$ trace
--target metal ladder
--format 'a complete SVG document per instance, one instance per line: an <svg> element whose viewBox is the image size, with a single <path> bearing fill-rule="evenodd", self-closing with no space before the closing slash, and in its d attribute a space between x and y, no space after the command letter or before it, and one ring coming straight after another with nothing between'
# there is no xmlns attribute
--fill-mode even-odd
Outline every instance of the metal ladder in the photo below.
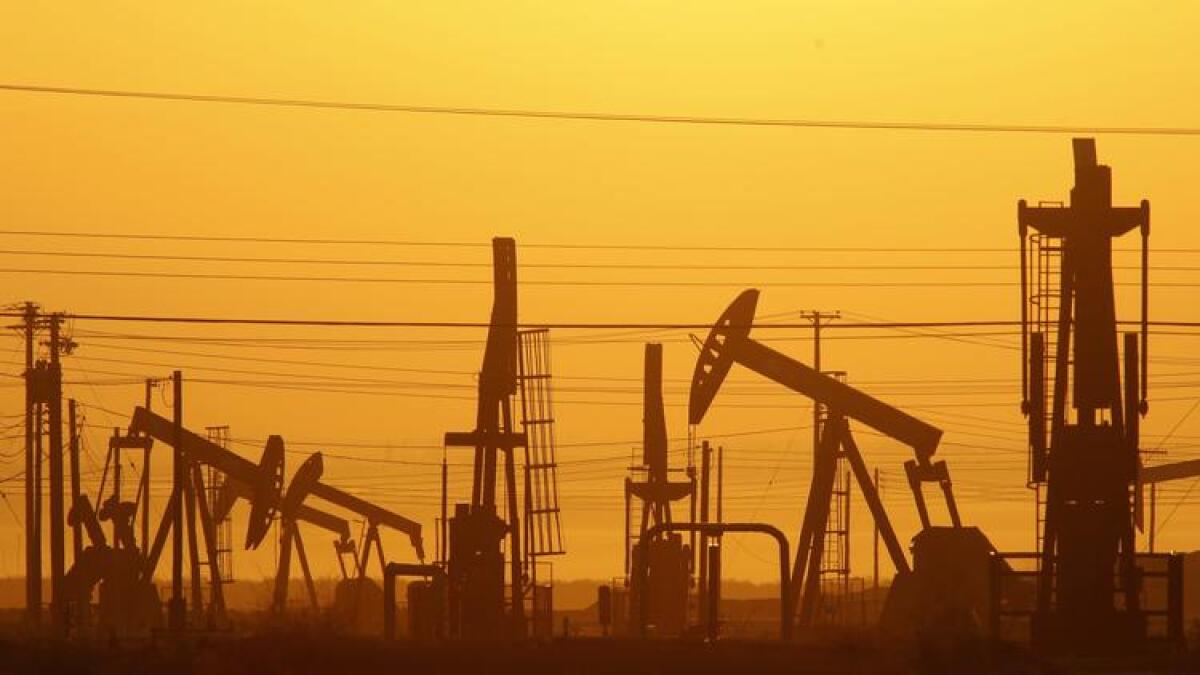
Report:
<svg viewBox="0 0 1200 675"><path fill-rule="evenodd" d="M565 550L561 527L557 480L556 445L551 379L551 359L548 329L518 331L518 380L521 403L522 427L527 436L524 467L525 488L524 541L525 555L531 567L536 567L536 557L563 554Z"/></svg>
<svg viewBox="0 0 1200 675"><path fill-rule="evenodd" d="M222 584L233 583L233 525L231 515L227 513L223 519L213 523L216 539L215 549L217 566ZM226 475L208 465L205 475L205 498L210 508L217 503L220 494L225 490ZM224 449L229 450L229 426L206 427L208 440ZM206 566L209 561L203 561Z"/></svg>
<svg viewBox="0 0 1200 675"><path fill-rule="evenodd" d="M850 515L851 481L846 459L839 454L831 497L830 508L823 535L824 540L820 564L817 571L821 597L817 621L824 621L831 625L840 625L843 618L843 605L849 592L850 562ZM821 405L818 410L817 427L818 435L829 416L828 409ZM830 373L837 381L846 382L845 372Z"/></svg>
<svg viewBox="0 0 1200 675"><path fill-rule="evenodd" d="M1029 248L1032 289L1029 300L1029 312L1034 330L1042 334L1045 346L1044 369L1047 381L1043 389L1046 399L1041 407L1045 412L1045 427L1048 432L1052 428L1053 408L1053 386L1056 359L1059 349L1069 349L1069 345L1060 345L1058 338L1058 317L1061 306L1062 239L1037 233L1029 237ZM1035 551L1042 551L1045 520L1046 494L1045 484L1032 480L1032 458L1030 464L1029 483L1035 492ZM1040 204L1040 206L1056 205L1063 206L1058 202Z"/></svg>

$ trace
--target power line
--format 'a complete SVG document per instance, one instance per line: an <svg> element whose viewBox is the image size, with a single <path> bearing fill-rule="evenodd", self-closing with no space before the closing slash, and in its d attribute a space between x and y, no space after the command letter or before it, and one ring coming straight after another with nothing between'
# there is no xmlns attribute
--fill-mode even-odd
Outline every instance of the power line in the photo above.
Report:
<svg viewBox="0 0 1200 675"><path fill-rule="evenodd" d="M8 249L0 251L0 255L105 259L221 263L321 265L387 267L416 267L492 269L492 262L463 262L459 261L331 258L147 254L84 251L59 251ZM806 270L835 271L996 271L1014 272L1020 268L1016 263L1007 265L885 264L854 264L850 265L810 264L705 264L704 271L723 270L754 271L802 271ZM610 270L697 270L695 263L594 263L590 262L540 263L521 263L521 269L561 269L568 270L587 269ZM1153 271L1200 271L1200 266L1155 265L1149 268ZM1142 267L1131 265L1115 265L1114 270L1138 271Z"/></svg>
<svg viewBox="0 0 1200 675"><path fill-rule="evenodd" d="M378 246L412 247L491 248L491 243L456 241L375 239L319 238L290 238L247 235L209 235L115 232L100 232L0 229L0 235L15 236L126 240L171 241L224 243L259 243L301 245ZM879 253L997 253L1018 254L1018 247L944 247L818 246L748 246L710 245L543 243L520 243L522 249L605 250L750 252ZM1156 249L1155 253L1197 253L1200 249L1184 248ZM1113 248L1117 252L1140 252L1140 248Z"/></svg>
<svg viewBox="0 0 1200 675"><path fill-rule="evenodd" d="M183 324L248 325L331 327L402 328L488 328L494 324L484 321L393 321L262 318L235 318L200 316L129 315L92 313L68 313L61 314L67 319L74 321L93 321ZM676 330L712 328L711 322L644 323L628 322L520 322L516 328L599 329ZM831 324L829 328L931 328L954 327L1019 327L1021 322L1013 320L973 320L969 321L919 321L915 322L869 321L851 321ZM810 327L809 323L755 323L750 326L756 329L796 329ZM1200 327L1200 322L1169 322L1174 327ZM11 312L0 312L0 317L15 317L23 315ZM1152 327L1163 322L1151 322Z"/></svg>
<svg viewBox="0 0 1200 675"><path fill-rule="evenodd" d="M1158 529L1161 532L1171 520L1178 510L1200 481L1200 477L1190 482L1187 490L1164 519ZM1198 399L1176 423L1161 440L1156 449L1161 450L1163 445L1183 424L1200 406L1200 399Z"/></svg>
<svg viewBox="0 0 1200 675"><path fill-rule="evenodd" d="M494 282L490 279L371 277L293 275L267 275L173 272L149 272L122 270L72 270L37 268L0 268L0 273L108 277L289 282L395 284L444 285L490 285ZM735 281L683 281L521 280L521 286L595 287L792 287L925 287L936 288L959 287L1015 287L1019 282L930 281L926 282L892 281L811 281L789 282ZM1200 285L1191 283L1156 283L1157 287L1172 286L1195 287Z"/></svg>
<svg viewBox="0 0 1200 675"><path fill-rule="evenodd" d="M0 83L0 90L24 93L185 102L414 114L598 122L615 122L750 127L769 127L938 132L1067 134L1099 135L1199 136L1200 127L1004 124L916 121L844 120L732 117L556 110L486 108L446 106L429 106L328 100L219 95L138 90L59 87L14 83Z"/></svg>
<svg viewBox="0 0 1200 675"><path fill-rule="evenodd" d="M179 324L302 326L314 327L411 328L489 328L494 324L478 321L405 321L230 317L196 316L134 315L97 313L79 313L63 312L62 317L74 321L90 321ZM713 323L705 322L520 322L515 326L520 329L537 328L592 330L597 329L672 330L710 329ZM826 327L838 330L855 328L862 329L964 328L969 327L1020 327L1020 322L1016 320L900 321L843 321ZM791 323L768 322L749 324L752 329L801 329L811 327L809 323ZM1153 327L1200 328L1200 321L1155 320L1147 323ZM17 317L22 315L11 311L0 311L0 317ZM1140 325L1139 321L1118 321L1118 325ZM930 333L930 337L938 337L937 333Z"/></svg>
<svg viewBox="0 0 1200 675"><path fill-rule="evenodd" d="M742 287L841 288L1009 288L1018 286L1020 282L988 281L764 281L759 280L695 281L595 280L560 280L522 280L521 286L564 287L626 287L719 288ZM491 285L494 281L487 279L364 277L295 275L267 275L171 272L149 272L118 270L72 270L37 268L0 268L0 273L102 277L279 282L395 284L430 285ZM1154 288L1199 288L1200 282L1155 282ZM1140 287L1138 282L1115 282L1116 287Z"/></svg>

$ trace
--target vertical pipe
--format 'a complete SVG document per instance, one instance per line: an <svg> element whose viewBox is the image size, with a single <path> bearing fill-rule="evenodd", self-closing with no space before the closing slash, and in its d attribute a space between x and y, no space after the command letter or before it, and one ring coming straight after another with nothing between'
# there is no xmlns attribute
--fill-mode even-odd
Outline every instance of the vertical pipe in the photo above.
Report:
<svg viewBox="0 0 1200 675"><path fill-rule="evenodd" d="M1019 227L1020 257L1020 297L1021 333L1021 348L1022 406L1022 412L1028 415L1029 388L1028 359L1028 339L1029 331L1028 308L1028 295L1027 226L1022 223ZM1019 218L1025 207L1025 201L1021 200L1019 204Z"/></svg>
<svg viewBox="0 0 1200 675"><path fill-rule="evenodd" d="M691 490L689 504L689 522L696 522L697 514L698 490L698 482L692 456L692 444L689 439L689 461L688 474L691 484ZM696 557L698 553L696 542L696 532L693 530L689 532L689 544L692 554L692 569L688 571L694 573L698 566L698 562Z"/></svg>
<svg viewBox="0 0 1200 675"><path fill-rule="evenodd" d="M813 326L813 368L816 372L821 373L820 327L820 312L813 312L812 318ZM822 408L821 402L813 399L813 448L814 466L819 452L821 431L820 427Z"/></svg>
<svg viewBox="0 0 1200 675"><path fill-rule="evenodd" d="M120 444L115 442L110 445L113 484L112 487L112 499L115 504L119 504L122 498L122 454ZM114 541L116 538L116 534L117 526L114 521ZM117 429L114 428L114 442L118 436Z"/></svg>
<svg viewBox="0 0 1200 675"><path fill-rule="evenodd" d="M34 446L35 450L34 465L34 538L32 543L34 566L34 610L36 615L35 622L40 624L42 616L42 605L43 591L42 587L43 573L43 502L42 497L43 475L43 467L44 405L40 400L35 405L35 425Z"/></svg>
<svg viewBox="0 0 1200 675"><path fill-rule="evenodd" d="M1141 231L1142 248L1141 253L1141 392L1140 413L1145 414L1148 397L1148 290L1149 286L1148 275L1148 239L1150 230L1149 219L1149 202L1144 199L1141 203L1144 215Z"/></svg>
<svg viewBox="0 0 1200 675"><path fill-rule="evenodd" d="M142 545L143 551L148 551L150 544L150 501L151 445L146 444L143 454L142 481L141 491L142 497ZM146 378L145 387L145 397L144 406L147 412L151 411L153 379Z"/></svg>
<svg viewBox="0 0 1200 675"><path fill-rule="evenodd" d="M389 565L384 567L384 636L386 640L391 640L395 639L396 627L396 588L395 575Z"/></svg>
<svg viewBox="0 0 1200 675"><path fill-rule="evenodd" d="M624 485L624 573L627 580L629 579L630 571L630 552L632 544L630 536L631 520L631 513L630 515L631 504L630 479L626 477Z"/></svg>
<svg viewBox="0 0 1200 675"><path fill-rule="evenodd" d="M441 525L440 529L441 547L441 559L443 563L447 562L449 553L448 530L448 470L447 453L444 447L441 470Z"/></svg>
<svg viewBox="0 0 1200 675"><path fill-rule="evenodd" d="M1150 554L1155 552L1156 524L1157 520L1156 513L1156 483L1150 483L1150 518L1148 538L1148 546Z"/></svg>
<svg viewBox="0 0 1200 675"><path fill-rule="evenodd" d="M699 610L701 625L706 624L709 613L707 592L708 576L708 533L702 529L699 536ZM709 513L710 463L711 447L708 441L703 441L701 448L700 522L706 525L709 521Z"/></svg>
<svg viewBox="0 0 1200 675"><path fill-rule="evenodd" d="M30 622L37 623L38 617L40 575L36 568L34 551L37 537L35 530L37 522L34 496L37 490L35 482L34 458L36 453L34 435L34 418L36 402L35 387L34 352L36 309L33 303L26 301L24 315L25 359L25 409L24 414L25 430L25 484L26 594L26 607L27 617Z"/></svg>
<svg viewBox="0 0 1200 675"><path fill-rule="evenodd" d="M710 642L716 641L719 633L721 572L721 549L718 545L707 548L706 553L709 560L708 565L709 574L708 587L704 590L707 594L707 620L706 624L707 638Z"/></svg>
<svg viewBox="0 0 1200 675"><path fill-rule="evenodd" d="M174 412L172 503L172 590L168 613L169 628L172 632L181 633L185 626L186 602L183 595L183 510L182 506L184 475L184 461L182 449L183 439L183 404L181 371L177 370L172 375Z"/></svg>
<svg viewBox="0 0 1200 675"><path fill-rule="evenodd" d="M53 314L50 321L49 339L50 343L49 386L47 390L49 426L49 514L51 589L51 620L56 629L65 628L65 617L62 613L63 589L65 570L65 519L63 499L64 483L62 421L61 350L60 339L61 315Z"/></svg>
<svg viewBox="0 0 1200 675"><path fill-rule="evenodd" d="M71 499L70 504L73 508L81 493L80 458L80 441L79 426L77 420L77 404L75 399L70 399L68 403L68 425L70 430L69 445L70 479ZM82 522L76 521L73 526L73 562L78 562L83 549L82 530Z"/></svg>
<svg viewBox="0 0 1200 675"><path fill-rule="evenodd" d="M716 523L723 523L723 446L718 446L717 453L717 486L716 509Z"/></svg>
<svg viewBox="0 0 1200 675"><path fill-rule="evenodd" d="M1030 453L1030 482L1041 483L1047 479L1048 452L1046 428L1045 391L1045 333L1038 331L1031 334L1029 341L1029 354L1030 362L1028 368L1030 381L1028 388L1026 411L1028 418L1028 426Z"/></svg>

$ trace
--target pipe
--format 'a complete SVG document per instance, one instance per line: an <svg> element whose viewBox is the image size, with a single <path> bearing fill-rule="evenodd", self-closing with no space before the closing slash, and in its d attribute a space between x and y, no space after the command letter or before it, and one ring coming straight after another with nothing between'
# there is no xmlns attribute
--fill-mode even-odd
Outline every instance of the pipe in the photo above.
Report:
<svg viewBox="0 0 1200 675"><path fill-rule="evenodd" d="M384 580L384 638L392 641L395 637L395 610L396 606L395 589L395 580L396 576L421 577L432 579L436 587L444 588L445 578L445 573L439 566L426 564L398 563L393 562L384 566L383 574Z"/></svg>
<svg viewBox="0 0 1200 675"><path fill-rule="evenodd" d="M761 533L773 537L778 544L780 568L780 622L781 640L790 641L792 629L791 613L788 602L789 592L789 552L787 539L779 529L764 523L736 523L659 523L647 529L639 539L639 547L644 551L649 541L666 532L685 532L700 533L706 536L718 536L730 532ZM646 556L637 556L635 560L635 571L639 592L646 594L647 572ZM635 628L638 635L645 637L648 605L644 598L638 602L639 610Z"/></svg>

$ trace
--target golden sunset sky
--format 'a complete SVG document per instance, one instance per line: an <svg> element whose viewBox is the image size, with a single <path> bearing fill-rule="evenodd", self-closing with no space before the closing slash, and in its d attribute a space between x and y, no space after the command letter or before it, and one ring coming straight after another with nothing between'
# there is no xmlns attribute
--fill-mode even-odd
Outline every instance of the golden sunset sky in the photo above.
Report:
<svg viewBox="0 0 1200 675"><path fill-rule="evenodd" d="M528 322L711 322L743 287L761 287L760 320L795 321L800 309L841 310L845 322L1018 319L1016 201L1065 200L1072 181L1071 134L942 132L717 126L433 115L85 97L0 91L0 298L76 313L418 321L485 321L491 305L489 242L494 235L517 238L521 320ZM1200 119L1200 7L1188 3L878 2L213 2L8 2L0 11L0 83L413 105L728 117L988 124L1186 127ZM486 332L479 329L355 329L144 324L78 321L70 326L80 348L67 362L68 391L87 411L85 487L96 493L108 434L142 399L141 378L185 371L187 426L230 425L238 453L256 460L266 434L284 435L292 468L310 451L326 450L328 480L424 523L432 546L443 432L473 427L475 378ZM965 521L978 525L1005 551L1034 547L1033 493L1027 490L1018 334L1012 328L894 331L845 328L827 332L823 366L846 371L850 382L946 430L939 456L949 461ZM674 448L685 443L687 388L696 355L689 331L590 330L554 331L561 497L568 554L553 561L557 578L606 578L622 574L622 479L641 440L642 343L665 342L667 415ZM800 524L810 469L810 402L737 368L698 433L725 447L726 520L766 520L794 535ZM1115 203L1153 203L1151 318L1197 321L1197 136L1099 135L1099 159L1113 167ZM1182 329L1151 338L1151 405L1142 443L1163 461L1200 457L1198 333ZM883 437L859 435L868 463L883 473L885 501L903 541L915 534L918 521L901 470L909 450ZM1200 494L1188 480L1160 491L1160 548L1194 549ZM468 243L464 246L195 242L16 235L18 231ZM726 576L768 581L774 572L770 545L747 537L726 549ZM8 382L0 391L1 413L20 413L21 342L14 333L0 347ZM0 576L21 574L20 526L5 508L0 525ZM870 575L870 518L855 496L854 574ZM807 362L813 349L808 330L756 331L773 346ZM285 263L45 255L53 252L292 259ZM469 451L451 449L453 501L469 498ZM337 573L325 532L305 532L318 575ZM242 579L270 575L273 546L236 561ZM3 475L22 470L18 427L0 442ZM169 490L169 460L161 446L152 493L157 511ZM325 281L186 278L158 274L322 277ZM384 543L394 560L413 559L405 540L390 533ZM21 481L0 486L22 518ZM1123 318L1135 318L1132 287L1121 287ZM1128 268L1137 258L1120 251L1116 264Z"/></svg>

